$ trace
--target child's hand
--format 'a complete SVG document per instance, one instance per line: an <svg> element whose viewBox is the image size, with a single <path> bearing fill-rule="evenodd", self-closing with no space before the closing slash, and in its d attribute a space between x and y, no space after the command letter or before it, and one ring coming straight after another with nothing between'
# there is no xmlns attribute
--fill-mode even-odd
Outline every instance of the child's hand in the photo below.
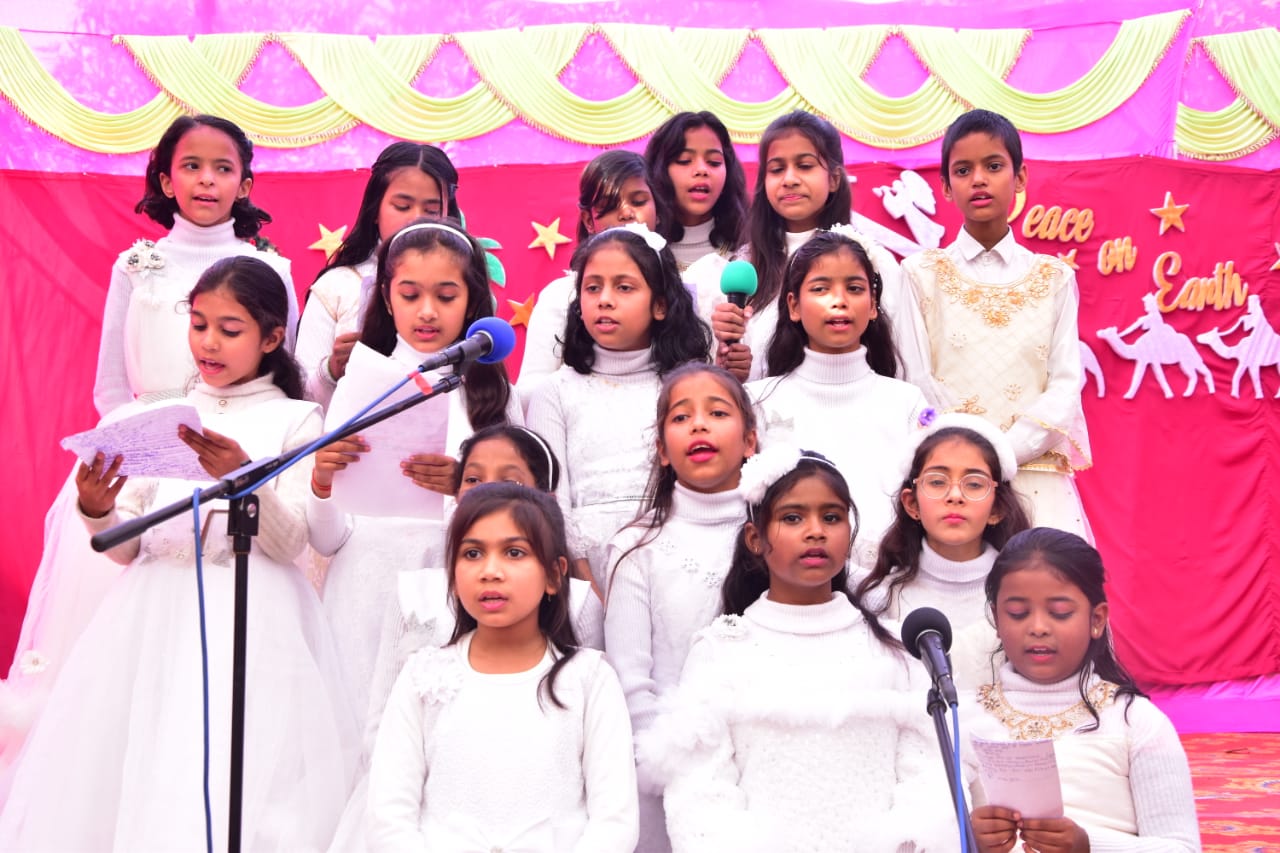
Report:
<svg viewBox="0 0 1280 853"><path fill-rule="evenodd" d="M179 438L196 452L202 468L214 478L222 478L250 461L248 456L235 440L206 428L201 434L183 425L178 428Z"/></svg>
<svg viewBox="0 0 1280 853"><path fill-rule="evenodd" d="M93 518L100 518L105 516L114 508L116 497L127 480L126 476L116 476L123 462L123 456L116 455L109 466L105 464L104 454L98 452L90 465L82 463L76 472L76 484L79 495L79 509L86 516Z"/></svg>
<svg viewBox="0 0 1280 853"><path fill-rule="evenodd" d="M335 338L333 349L328 361L327 369L332 379L336 381L342 378L345 374L345 370L354 346L360 337L360 332L351 332L340 335Z"/></svg>
<svg viewBox="0 0 1280 853"><path fill-rule="evenodd" d="M1036 853L1088 853L1090 846L1088 835L1080 826L1068 818L1021 820L1020 829L1025 848Z"/></svg>
<svg viewBox="0 0 1280 853"><path fill-rule="evenodd" d="M369 447L362 437L354 436L328 444L315 453L313 464L313 491L321 498L327 497L332 485L335 472L344 469L349 465L359 461L360 454L368 451ZM318 487L324 494L317 492Z"/></svg>
<svg viewBox="0 0 1280 853"><path fill-rule="evenodd" d="M970 817L974 835L981 853L1008 853L1014 846L1017 840L1018 824L1020 814L1004 807L985 805L973 809Z"/></svg>
<svg viewBox="0 0 1280 853"><path fill-rule="evenodd" d="M716 339L723 343L741 340L745 332L746 320L752 315L753 309L749 307L744 309L730 303L726 302L715 306L711 320L711 327Z"/></svg>
<svg viewBox="0 0 1280 853"><path fill-rule="evenodd" d="M401 462L402 473L412 479L414 483L424 488L449 496L455 495L454 486L458 464L456 460L449 456L436 454L416 454Z"/></svg>
<svg viewBox="0 0 1280 853"><path fill-rule="evenodd" d="M746 382L749 375L752 362L752 354L750 348L741 343L728 344L720 343L717 350L716 364L730 372L742 382Z"/></svg>

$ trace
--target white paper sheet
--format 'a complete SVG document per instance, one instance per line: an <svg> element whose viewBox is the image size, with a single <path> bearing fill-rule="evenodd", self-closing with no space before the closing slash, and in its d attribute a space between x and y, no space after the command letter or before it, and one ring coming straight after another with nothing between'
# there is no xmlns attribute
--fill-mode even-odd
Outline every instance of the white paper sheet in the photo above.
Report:
<svg viewBox="0 0 1280 853"><path fill-rule="evenodd" d="M1025 819L1058 818L1063 817L1063 804L1061 788L1052 739L1022 741L993 741L975 737L971 740L980 766L980 777L989 804L1014 809Z"/></svg>
<svg viewBox="0 0 1280 853"><path fill-rule="evenodd" d="M124 475L175 478L203 482L214 480L200 465L196 452L178 438L178 427L183 424L196 431L203 430L197 410L187 403L149 408L132 416L62 439L61 446L72 452L85 463L91 463L96 453L102 452L108 464L117 455L124 457L120 473Z"/></svg>
<svg viewBox="0 0 1280 853"><path fill-rule="evenodd" d="M445 450L449 405L447 398L442 395L419 404L360 433L369 446L358 462L335 474L333 496L347 512L359 515L420 517L439 520L443 515L443 495L418 486L402 473L401 462L412 455L426 453L442 454ZM408 373L404 366L358 342L349 360L344 377L338 384L326 413L325 430L333 430ZM379 405L378 409L421 393L412 381ZM423 379L434 380L430 374Z"/></svg>

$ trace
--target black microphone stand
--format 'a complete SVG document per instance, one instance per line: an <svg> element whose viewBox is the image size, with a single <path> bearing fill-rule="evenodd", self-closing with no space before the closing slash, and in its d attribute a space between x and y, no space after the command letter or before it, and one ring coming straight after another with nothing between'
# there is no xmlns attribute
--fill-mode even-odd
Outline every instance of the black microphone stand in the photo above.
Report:
<svg viewBox="0 0 1280 853"><path fill-rule="evenodd" d="M451 391L461 386L462 380L460 373L449 372L432 385L430 394L418 394L370 414L339 428L304 446L275 457L247 464L217 483L200 491L197 499L202 504L231 495L228 528L235 556L234 577L231 742L228 823L228 850L232 853L240 852L243 781L245 684L247 650L248 558L253 537L258 531L258 498L251 493L278 475L287 465L335 441L348 437L437 395ZM196 496L191 496L91 536L91 545L97 552L103 552L141 534L152 527L191 509Z"/></svg>
<svg viewBox="0 0 1280 853"><path fill-rule="evenodd" d="M969 816L967 801L963 788L958 784L957 771L954 761L954 745L950 733L946 717L947 704L943 699L935 685L927 693L927 710L932 718L948 780L950 796L959 822L964 815L962 824L970 853L977 853L978 849Z"/></svg>

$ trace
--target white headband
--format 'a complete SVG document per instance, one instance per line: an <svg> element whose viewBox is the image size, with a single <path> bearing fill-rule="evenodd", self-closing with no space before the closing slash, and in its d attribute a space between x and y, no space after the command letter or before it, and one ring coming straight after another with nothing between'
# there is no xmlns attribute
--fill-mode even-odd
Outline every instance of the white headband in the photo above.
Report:
<svg viewBox="0 0 1280 853"><path fill-rule="evenodd" d="M749 508L761 503L768 489L780 479L794 470L803 459L826 465L838 474L838 469L830 460L803 450L796 445L784 443L770 445L747 459L740 472L739 491Z"/></svg>
<svg viewBox="0 0 1280 853"><path fill-rule="evenodd" d="M875 257L873 253L876 244L850 224L846 223L832 226L828 231L846 238L858 244L863 250L866 255L871 268L869 272L873 275L879 272L876 267Z"/></svg>
<svg viewBox="0 0 1280 853"><path fill-rule="evenodd" d="M908 478L915 453L926 438L945 428L966 429L976 433L988 441L995 451L1001 471L1001 478L1004 483L1012 482L1018 467L1014 448L1006 434L993 424L979 416L961 412L947 412L930 416L933 410L927 408L921 418L921 427L911 439L901 469L903 482Z"/></svg>
<svg viewBox="0 0 1280 853"><path fill-rule="evenodd" d="M545 456L548 465L547 480L547 485L549 491L552 487L552 481L556 471L556 467L553 454L548 444L544 438L537 433L522 426L515 426L514 428L530 436L538 445L542 450Z"/></svg>
<svg viewBox="0 0 1280 853"><path fill-rule="evenodd" d="M667 246L667 242L665 238L650 229L642 223L633 222L622 225L613 226L598 233L596 237L602 236L614 231L620 230L627 231L638 236L661 258L661 250Z"/></svg>
<svg viewBox="0 0 1280 853"><path fill-rule="evenodd" d="M469 254L471 250L471 241L464 233L453 227L444 223L436 222L424 222L407 226L396 233L391 240L392 245L402 237L410 232L427 229L440 230L455 235L465 244Z"/></svg>

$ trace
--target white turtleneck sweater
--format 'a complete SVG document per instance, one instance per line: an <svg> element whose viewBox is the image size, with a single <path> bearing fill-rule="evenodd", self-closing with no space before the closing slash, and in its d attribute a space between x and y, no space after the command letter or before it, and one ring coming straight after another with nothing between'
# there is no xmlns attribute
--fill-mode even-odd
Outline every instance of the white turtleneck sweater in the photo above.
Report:
<svg viewBox="0 0 1280 853"><path fill-rule="evenodd" d="M372 256L358 264L333 268L323 273L312 285L300 320L295 355L304 373L308 398L327 408L337 382L328 369L335 339L342 334L360 331L376 271L376 257Z"/></svg>
<svg viewBox="0 0 1280 853"><path fill-rule="evenodd" d="M564 337L569 305L573 300L576 276L567 270L565 275L549 283L540 291L526 326L526 337L518 377L518 389L526 408L539 389L563 364L561 341Z"/></svg>
<svg viewBox="0 0 1280 853"><path fill-rule="evenodd" d="M803 362L788 375L749 382L746 387L756 405L761 447L783 440L824 454L836 465L847 481L861 519L853 557L855 562L870 569L874 564L881 536L891 523L901 475L900 466L908 438L918 427L920 414L928 406L920 390L913 385L874 373L867 364L865 347L848 353L825 354L806 349Z"/></svg>
<svg viewBox="0 0 1280 853"><path fill-rule="evenodd" d="M114 264L103 313L103 324L94 389L94 402L101 416L137 398L148 401L181 397L191 387L197 375L188 342L189 318L181 308L202 273L216 261L233 256L253 256L270 264L285 282L289 308L286 343L291 352L299 313L288 260L272 252L258 252L252 244L235 236L233 221L202 228L177 215L171 232L156 242L154 250L140 250L144 256L153 251L162 259L159 268L147 268L147 259L131 270L128 262L135 249L123 251Z"/></svg>
<svg viewBox="0 0 1280 853"><path fill-rule="evenodd" d="M678 264L679 269L683 272L692 266L695 262L708 255L717 253L717 249L712 245L710 237L716 221L712 218L703 223L691 226L683 226L683 238L678 242L671 242L669 245Z"/></svg>
<svg viewBox="0 0 1280 853"><path fill-rule="evenodd" d="M564 365L544 383L529 404L529 426L544 437L563 468L557 495L565 515L570 548L576 558L587 558L598 589L606 590L605 545L611 537L637 515L655 455L655 418L660 379L651 362L651 349L617 352L596 346L592 373L583 375Z"/></svg>
<svg viewBox="0 0 1280 853"><path fill-rule="evenodd" d="M1118 697L1098 710L1100 720L1096 731L1080 731L1095 722L1083 708L1074 712L1079 721L1076 728L1053 738L1066 815L1087 831L1092 853L1188 853L1201 850L1191 777L1185 753L1171 721L1146 698ZM979 704L961 710L969 736L993 740L1014 740L1018 737L998 718L1010 708L1029 715L1046 716L1066 712L1082 700L1077 674L1048 686L1034 683L1017 674L1008 662L998 672L1004 700L996 711L988 711ZM987 802L980 780L973 782L974 806ZM1090 690L1101 681L1095 674L1087 681ZM965 703L976 701L973 696L965 696Z"/></svg>
<svg viewBox="0 0 1280 853"><path fill-rule="evenodd" d="M913 610L923 607L935 608L947 616L953 636L950 652L955 680L960 689L972 689L991 680L993 673L992 655L1000 645L988 612L984 584L999 551L988 544L977 558L967 561L951 561L939 555L924 540L917 574L909 583L896 589L888 605L886 617L901 622Z"/></svg>
<svg viewBox="0 0 1280 853"><path fill-rule="evenodd" d="M648 784L665 784L665 807L674 851L843 851L885 853L912 841L920 851L954 850L958 836L932 729L922 706L927 687L906 655L881 643L848 599L840 593L824 604L801 606L776 603L765 594L739 616L721 616L696 637L669 714L658 718L638 739L638 771Z"/></svg>

